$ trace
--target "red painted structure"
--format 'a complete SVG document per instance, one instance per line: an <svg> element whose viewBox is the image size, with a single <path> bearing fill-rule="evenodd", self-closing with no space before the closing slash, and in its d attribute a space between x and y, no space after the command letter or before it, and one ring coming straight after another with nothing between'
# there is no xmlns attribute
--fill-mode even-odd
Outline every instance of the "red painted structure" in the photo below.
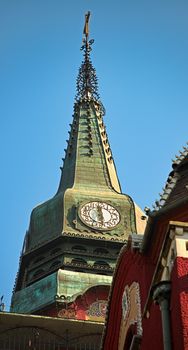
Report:
<svg viewBox="0 0 188 350"><path fill-rule="evenodd" d="M172 321L172 329L174 349L188 349L188 259L179 257L176 260L172 274L172 295L171 299Z"/></svg>
<svg viewBox="0 0 188 350"><path fill-rule="evenodd" d="M60 303L56 303L52 305L42 312L43 315L46 316L54 317L71 319L80 320L87 321L85 320L104 322L105 318L108 298L109 290L109 286L95 286L85 291L83 295L78 295L76 299L69 303L65 302ZM41 310L39 314L41 315Z"/></svg>
<svg viewBox="0 0 188 350"><path fill-rule="evenodd" d="M172 171L167 181L166 188L173 182L167 198L157 210L149 212L146 230L143 238L140 242L139 247L134 244L135 237L131 235L127 246L122 249L119 258L113 280L111 291L105 330L103 334L103 339L102 350L126 350L130 349L151 350L173 349L176 350L188 350L188 192L185 186L188 182L188 154L173 166L176 171ZM163 322L162 300L168 300L169 306L168 310L170 335L167 340L167 332L166 326ZM159 293L157 298L155 298L155 291L160 289L165 284L170 286L170 292L164 295ZM131 296L136 285L139 298L136 300Z"/></svg>

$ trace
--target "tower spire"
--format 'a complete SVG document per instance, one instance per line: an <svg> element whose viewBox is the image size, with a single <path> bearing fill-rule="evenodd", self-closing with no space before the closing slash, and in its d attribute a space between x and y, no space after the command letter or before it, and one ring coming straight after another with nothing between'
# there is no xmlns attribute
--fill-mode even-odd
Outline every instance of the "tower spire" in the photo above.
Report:
<svg viewBox="0 0 188 350"><path fill-rule="evenodd" d="M98 87L98 81L95 70L92 64L90 57L91 47L94 41L93 39L89 39L89 27L90 11L85 16L85 22L83 32L83 43L81 48L84 57L80 67L77 79L77 91L76 100L74 106L73 122L70 126L68 145L65 151L65 155L63 167L61 167L62 173L59 187L57 193L64 191L68 188L79 186L83 188L88 187L97 189L99 185L106 191L114 190L121 194L121 190L114 163L103 119L105 112L103 105L99 98ZM97 171L97 177L92 175Z"/></svg>
<svg viewBox="0 0 188 350"><path fill-rule="evenodd" d="M79 348L85 344L85 348L99 348L99 341L95 341L95 335L99 333L99 323L104 322L104 316L112 274L115 265L117 254L130 233L136 232L136 226L134 205L132 200L129 196L122 194L103 118L104 111L99 98L96 74L90 59L91 47L94 41L89 39L89 24L90 12L85 15L84 35L82 48L84 56L77 79L77 93L72 121L64 157L61 178L57 193L50 199L34 208L31 215L30 223L20 261L19 271L12 299L11 311L21 313L34 313L41 315L64 318L61 331L67 331L72 345L75 338ZM75 320L80 328L85 323L83 333L85 338L78 337L74 326ZM50 320L51 328L55 327ZM66 345L70 347L67 340Z"/></svg>

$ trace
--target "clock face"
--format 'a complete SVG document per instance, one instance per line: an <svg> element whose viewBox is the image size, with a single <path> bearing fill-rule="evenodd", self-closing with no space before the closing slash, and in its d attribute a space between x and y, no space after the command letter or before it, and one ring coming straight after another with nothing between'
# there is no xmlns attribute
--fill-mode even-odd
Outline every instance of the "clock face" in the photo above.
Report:
<svg viewBox="0 0 188 350"><path fill-rule="evenodd" d="M93 201L93 202L86 203L86 204L81 207L80 212L80 219L87 225L93 228L101 230L106 229L106 230L111 229L113 229L120 221L120 215L118 211L114 207L109 204L102 202Z"/></svg>

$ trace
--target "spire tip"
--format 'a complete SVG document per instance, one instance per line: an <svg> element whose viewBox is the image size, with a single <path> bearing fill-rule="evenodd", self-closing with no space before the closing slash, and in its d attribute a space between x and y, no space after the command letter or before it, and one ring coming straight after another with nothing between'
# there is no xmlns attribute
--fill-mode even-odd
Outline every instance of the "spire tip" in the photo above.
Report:
<svg viewBox="0 0 188 350"><path fill-rule="evenodd" d="M85 15L85 21L83 33L85 36L87 42L89 35L89 24L90 14L91 14L89 10Z"/></svg>

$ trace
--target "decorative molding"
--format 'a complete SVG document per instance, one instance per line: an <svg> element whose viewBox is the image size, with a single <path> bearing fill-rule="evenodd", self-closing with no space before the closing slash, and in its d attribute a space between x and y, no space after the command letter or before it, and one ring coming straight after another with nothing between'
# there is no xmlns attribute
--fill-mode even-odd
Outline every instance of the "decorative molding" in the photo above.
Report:
<svg viewBox="0 0 188 350"><path fill-rule="evenodd" d="M94 234L95 233L92 233L88 235L89 234L78 233L68 232L64 232L63 235L64 236L79 237L91 239L91 238L97 240L114 241L114 242L127 243L127 239L119 239L116 237L111 237L110 239L110 234L107 236L109 237L107 237L99 233L98 232ZM100 236L98 235L100 234Z"/></svg>
<svg viewBox="0 0 188 350"><path fill-rule="evenodd" d="M77 267L85 269L99 270L112 271L114 270L114 268L110 266L100 265L102 266L98 265L95 265L85 264L77 262L78 263L74 262L67 262L62 265L64 266L68 266Z"/></svg>
<svg viewBox="0 0 188 350"><path fill-rule="evenodd" d="M122 312L123 320L125 321L128 317L130 310L130 301L129 288L130 287L126 286L123 293L122 300Z"/></svg>
<svg viewBox="0 0 188 350"><path fill-rule="evenodd" d="M126 338L126 337L131 326L136 325L136 335L140 336L141 338L143 332L142 328L141 309L141 305L140 292L139 283L135 282L134 282L129 286L125 286L124 291L122 297L122 316L119 334L119 341L118 350L123 350Z"/></svg>
<svg viewBox="0 0 188 350"><path fill-rule="evenodd" d="M108 304L107 300L100 300L93 302L89 307L87 311L88 312L86 312L89 317L100 317L105 318L106 313L107 309L107 304Z"/></svg>
<svg viewBox="0 0 188 350"><path fill-rule="evenodd" d="M63 318L71 318L75 319L76 317L76 309L75 304L70 304L72 305L65 305L67 306L61 309L60 310L58 313L58 317Z"/></svg>

